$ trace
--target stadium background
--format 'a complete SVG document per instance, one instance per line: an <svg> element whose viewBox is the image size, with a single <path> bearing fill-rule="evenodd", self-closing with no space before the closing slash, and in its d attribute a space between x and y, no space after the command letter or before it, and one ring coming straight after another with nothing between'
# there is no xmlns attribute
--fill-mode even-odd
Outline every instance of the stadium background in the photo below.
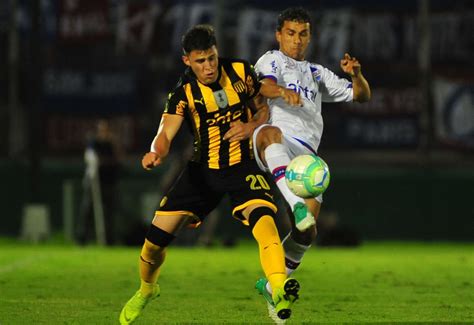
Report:
<svg viewBox="0 0 474 325"><path fill-rule="evenodd" d="M80 198L80 185L84 167L82 157L85 142L96 120L105 117L112 121L127 156L120 173L119 235L123 238L136 235L128 231L148 222L164 181L184 158L181 150L190 139L183 133L174 144L173 155L164 167L150 174L141 169L140 160L156 130L168 90L173 87L183 66L181 62L180 35L195 23L211 23L216 27L221 56L245 58L253 63L265 51L276 47L273 31L277 13L291 4L283 1L193 1L45 0L39 1L11 0L0 2L0 161L2 216L0 220L0 235L19 237L26 206L39 203L47 208L52 231L69 236L71 229L64 216L75 216ZM313 15L314 35L307 58L327 66L339 74L338 60L347 51L359 59L373 92L372 101L366 104L324 105L325 130L320 152L332 169L332 183L323 207L322 218L333 218L363 239L456 240L473 241L474 135L474 84L473 45L474 4L470 1L292 1L291 5L304 5ZM222 228L237 232L241 230L236 224L223 223ZM223 219L230 219L224 209Z"/></svg>

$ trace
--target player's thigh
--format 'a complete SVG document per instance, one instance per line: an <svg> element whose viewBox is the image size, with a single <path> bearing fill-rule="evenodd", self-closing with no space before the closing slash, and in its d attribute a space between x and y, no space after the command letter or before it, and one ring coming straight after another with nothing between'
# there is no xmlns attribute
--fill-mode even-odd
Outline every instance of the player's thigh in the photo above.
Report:
<svg viewBox="0 0 474 325"><path fill-rule="evenodd" d="M253 141L253 148L255 160L259 168L263 171L269 171L269 170L264 162L262 158L263 156L263 152L266 147L264 142L262 139L263 129L267 129L271 127L273 127L269 124L263 124L254 130L252 137Z"/></svg>
<svg viewBox="0 0 474 325"><path fill-rule="evenodd" d="M287 152L291 160L292 159L296 157L296 156L312 154L317 155L316 151L308 144L301 140L298 140L293 137L283 133L282 138L282 144L287 148Z"/></svg>
<svg viewBox="0 0 474 325"><path fill-rule="evenodd" d="M179 230L183 226L182 223L188 223L198 224L217 206L224 194L215 190L209 182L205 168L196 163L190 162L183 171L167 193L166 193L161 201L159 209L155 213L155 221L166 227L172 228L175 227ZM180 216L185 216L189 218L180 218Z"/></svg>
<svg viewBox="0 0 474 325"><path fill-rule="evenodd" d="M261 171L254 161L242 163L238 168L234 170L228 178L226 182L232 208L232 213L234 217L246 224L248 224L248 219L249 211L256 207L268 207L275 213L277 209L274 199L274 193L273 183L269 181L266 173Z"/></svg>
<svg viewBox="0 0 474 325"><path fill-rule="evenodd" d="M182 228L191 224L196 220L190 215L185 214L181 214L178 210L175 214L169 214L163 215L165 214L156 213L153 219L152 224L156 227L170 234L176 235Z"/></svg>

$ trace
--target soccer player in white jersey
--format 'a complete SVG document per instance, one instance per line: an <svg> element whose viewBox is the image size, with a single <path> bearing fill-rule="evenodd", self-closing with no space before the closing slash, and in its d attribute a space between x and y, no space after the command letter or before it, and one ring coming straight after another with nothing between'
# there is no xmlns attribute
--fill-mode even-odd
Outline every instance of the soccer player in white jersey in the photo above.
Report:
<svg viewBox="0 0 474 325"><path fill-rule="evenodd" d="M317 154L323 130L323 122L321 111L321 102L367 102L371 96L370 88L361 71L361 66L357 59L346 53L340 63L341 70L350 76L351 81L341 78L325 67L305 60L305 53L311 38L311 21L308 12L302 8L288 8L279 14L276 31L276 37L280 49L267 52L256 63L255 68L264 83L276 84L281 87L276 89L282 93L280 98L268 99L271 112L269 124L265 124L256 129L253 135L255 156L261 169L271 172L278 187L293 213L292 229L283 242L285 252L287 273L291 274L299 265L304 254L316 237L316 223L323 196L309 199L303 199L293 194L287 186L284 177L286 167L295 156L306 154ZM256 286L260 293L264 295L269 303L270 317L272 312L270 287L265 279L260 279ZM283 100L285 94L289 94L289 89L299 94L299 104L292 106ZM262 94L268 97L277 97L270 94Z"/></svg>

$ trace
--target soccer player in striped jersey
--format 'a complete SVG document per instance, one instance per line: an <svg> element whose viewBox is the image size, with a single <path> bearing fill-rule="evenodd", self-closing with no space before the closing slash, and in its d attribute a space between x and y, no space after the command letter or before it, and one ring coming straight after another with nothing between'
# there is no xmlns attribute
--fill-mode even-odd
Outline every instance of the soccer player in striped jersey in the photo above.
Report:
<svg viewBox="0 0 474 325"><path fill-rule="evenodd" d="M284 319L290 317L292 304L298 297L299 283L294 279L288 278L285 271L284 250L274 221L276 206L273 200L272 188L254 160L251 137L255 128L268 120L268 106L259 94L261 87L267 88L267 92L274 92L277 96L284 95L290 102L293 94L276 92L274 85L262 85L258 80L252 66L245 61L219 58L213 28L207 25L198 25L187 31L182 40L184 54L183 61L188 67L177 87L170 94L157 133L152 142L150 151L143 156L142 165L147 170L160 165L169 152L172 140L185 120L194 136L194 156L162 200L147 234L141 251L139 263L141 282L140 288L122 309L119 320L121 324L130 324L140 315L147 303L159 295L158 277L165 258L166 249L181 229L186 226L197 226L218 204L227 193L230 198L233 217L250 227L259 247L261 265L266 277L274 289L271 299L279 318Z"/></svg>
<svg viewBox="0 0 474 325"><path fill-rule="evenodd" d="M298 266L304 254L316 237L316 222L322 201L322 196L305 200L292 193L287 186L284 177L286 167L295 156L306 154L317 154L323 130L323 122L321 111L321 102L364 102L370 100L371 94L369 85L361 71L361 66L357 59L346 53L340 63L341 70L350 76L351 81L341 78L325 67L305 60L305 55L311 36L311 21L309 13L302 8L288 8L279 15L275 34L280 49L267 52L256 63L255 68L263 84L271 84L277 88L266 88L261 93L268 97L274 97L274 92L285 92L289 89L300 95L300 105L292 105L279 98L268 98L270 110L270 123L259 126L254 132L253 137L256 160L261 169L271 173L279 189L292 211L292 231L282 240L285 251L287 274L291 274ZM257 283L256 287L266 298L271 297L271 284L261 278ZM271 299L267 299L271 316L273 308Z"/></svg>

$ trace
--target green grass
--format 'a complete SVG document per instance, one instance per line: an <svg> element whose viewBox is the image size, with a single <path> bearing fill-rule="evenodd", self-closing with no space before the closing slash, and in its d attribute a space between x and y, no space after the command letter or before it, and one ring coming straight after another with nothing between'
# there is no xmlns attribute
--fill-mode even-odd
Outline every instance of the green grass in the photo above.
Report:
<svg viewBox="0 0 474 325"><path fill-rule="evenodd" d="M306 256L301 268L295 275L302 285L301 298L294 307L289 324L366 323L457 323L474 324L474 244L424 243L370 243L354 249L312 248ZM139 248L108 248L49 245L34 246L1 242L0 247L0 324L116 324L121 307L136 290L139 284L137 266ZM185 248L171 247L160 280L162 295L148 306L137 324L215 324L232 323L247 324L270 323L264 301L253 289L255 281L261 274L256 244L244 243L234 249L216 248Z"/></svg>

